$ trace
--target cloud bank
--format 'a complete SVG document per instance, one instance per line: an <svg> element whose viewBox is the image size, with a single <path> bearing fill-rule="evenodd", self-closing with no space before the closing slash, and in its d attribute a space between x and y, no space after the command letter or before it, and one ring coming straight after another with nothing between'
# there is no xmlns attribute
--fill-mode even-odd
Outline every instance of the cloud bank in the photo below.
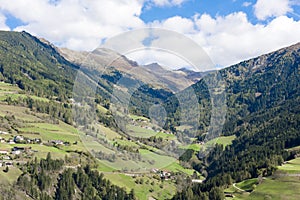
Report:
<svg viewBox="0 0 300 200"><path fill-rule="evenodd" d="M166 19L154 21L146 23L140 17L144 6L156 6L160 7L173 6L181 6L186 0L70 0L33 0L29 1L17 0L1 0L0 9L0 30L10 30L6 22L7 13L19 19L24 23L18 26L13 30L18 31L25 30L36 36L45 38L56 45L76 50L92 50L97 47L106 39L127 31L147 27L163 28L179 32L196 41L207 53L215 64L218 66L224 67L252 57L260 55L295 43L300 42L300 21L286 16L287 13L293 12L293 5L295 1L287 0L265 0L259 0L253 5L249 2L241 4L241 7L252 7L253 13L260 22L254 23L249 20L247 14L243 12L234 12L227 15L220 15L214 16L204 13L199 13L189 18L185 18L181 16L174 16ZM157 55L152 58L158 58L164 61L165 65L176 66L178 62L168 56ZM149 62L150 57L145 53L139 53L129 58L136 59L140 62ZM161 42L171 45L174 41L166 40ZM137 42L143 43L143 38L140 38Z"/></svg>

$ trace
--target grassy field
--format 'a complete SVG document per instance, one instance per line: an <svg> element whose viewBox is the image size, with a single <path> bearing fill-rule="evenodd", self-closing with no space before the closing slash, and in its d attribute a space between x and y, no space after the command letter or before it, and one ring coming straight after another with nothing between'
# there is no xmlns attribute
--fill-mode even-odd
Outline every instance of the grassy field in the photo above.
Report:
<svg viewBox="0 0 300 200"><path fill-rule="evenodd" d="M79 136L74 128L71 127L62 122L58 123L60 124L39 123L26 123L26 126L23 128L19 128L18 130L25 133L23 134L29 137L35 137L40 138L44 141L54 140L58 140L67 141L71 143L75 142L80 140Z"/></svg>
<svg viewBox="0 0 300 200"><path fill-rule="evenodd" d="M164 169L168 171L176 172L180 172L184 173L188 175L191 175L196 171L192 169L187 169L183 167L177 162L174 162L169 165L163 168ZM203 179L205 178L203 177L202 177Z"/></svg>
<svg viewBox="0 0 300 200"><path fill-rule="evenodd" d="M206 148L208 146L212 146L216 144L223 144L223 145L225 149L225 146L232 144L232 141L237 137L234 135L232 136L224 136L218 137L208 141L208 142L203 145L194 143L189 145L180 146L180 148L185 149L191 149L195 151L199 151L202 148Z"/></svg>
<svg viewBox="0 0 300 200"><path fill-rule="evenodd" d="M75 128L59 120L59 123L55 124L49 122L50 116L46 114L38 113L32 111L28 108L9 105L4 102L0 102L0 112L0 116L14 116L15 120L21 124L13 128L12 134L2 136L6 139L12 138L16 135L22 135L29 138L38 138L42 139L43 144L16 144L0 143L0 149L11 150L14 146L23 147L31 147L33 154L28 156L24 154L14 161L26 161L37 156L38 159L45 158L50 151L52 158L56 158L64 159L66 156L73 159L74 164L82 159L76 151L102 151L108 154L116 153L117 161L112 163L108 161L95 159L98 165L97 170L104 172L106 177L113 183L121 187L125 187L128 191L134 189L138 199L145 200L151 197L158 199L170 199L174 194L176 189L174 183L170 181L161 182L160 178L152 178L153 174L149 175L150 170L154 168L163 169L169 171L186 173L192 175L194 170L183 168L176 159L169 156L160 155L162 150L130 140L125 137L122 140L122 135L111 129L99 124L95 125L96 131L99 130L98 138L106 139L109 144L117 143L121 145L134 147L139 149L141 159L136 161L128 160L119 154L99 143L96 138L86 135ZM134 115L130 115L131 119L140 125L129 125L129 134L139 137L149 137L153 136L160 137L167 140L175 140L176 136L161 132L157 132L151 129L143 128L141 126L151 126L150 120L144 117ZM21 98L29 98L16 86L0 82L0 101L2 101L9 97L14 100ZM4 168L0 168L0 184L12 184L22 172L17 167L11 167L8 173L3 172ZM131 169L135 172L140 171L146 172L144 176L134 178L121 173L116 173L116 170L126 170L130 171ZM57 147L44 145L50 140L60 140L71 143L69 145L58 145ZM40 101L48 101L48 99L33 96L30 97ZM99 111L105 113L108 111L104 107L98 106ZM141 149L142 146L147 149Z"/></svg>
<svg viewBox="0 0 300 200"><path fill-rule="evenodd" d="M154 130L150 129L143 128L138 126L131 125L127 125L126 127L128 131L128 134L135 137L140 137L147 138L153 136L155 136L157 134Z"/></svg>
<svg viewBox="0 0 300 200"><path fill-rule="evenodd" d="M105 114L108 110L104 107L100 105L97 105L97 108L100 112Z"/></svg>
<svg viewBox="0 0 300 200"><path fill-rule="evenodd" d="M296 159L291 160L287 162L287 163L283 165L278 167L278 169L288 173L290 174L293 173L300 173L300 158L296 158Z"/></svg>
<svg viewBox="0 0 300 200"><path fill-rule="evenodd" d="M0 101L3 101L9 97L12 99L10 100L18 100L20 98L22 99L30 97L30 98L41 101L45 101L48 102L49 100L49 99L36 96L32 95L30 95L22 94L22 90L16 85L13 85L8 83L0 82Z"/></svg>
<svg viewBox="0 0 300 200"><path fill-rule="evenodd" d="M237 187L243 190L248 191L252 191L255 187L256 183L257 185L258 179L256 178L252 178L254 179L249 179L236 184Z"/></svg>
<svg viewBox="0 0 300 200"><path fill-rule="evenodd" d="M158 132L156 135L156 137L160 137L164 139L171 140L177 139L176 138L176 136L172 134L167 134L162 132Z"/></svg>
<svg viewBox="0 0 300 200"><path fill-rule="evenodd" d="M118 139L114 140L119 144L121 145L125 145L133 147L139 147L138 143L137 145L136 142L123 139L124 140Z"/></svg>
<svg viewBox="0 0 300 200"><path fill-rule="evenodd" d="M264 180L262 184L257 185L256 189L249 195L249 199L270 199L279 200L283 199L294 200L298 200L300 196L300 182L299 177L293 177L284 176L276 178L273 179L269 178L265 180Z"/></svg>
<svg viewBox="0 0 300 200"><path fill-rule="evenodd" d="M250 179L236 184L237 187L243 190L254 190L250 193L246 192L242 192L238 190L232 186L224 191L234 194L235 198L232 198L236 200L243 199L256 199L260 200L269 199L282 200L280 199L294 200L298 200L300 196L300 158L296 158L287 162L287 163L283 165L278 167L278 171L272 176L263 179L261 184L254 185L257 183L257 179ZM232 199L231 197L226 199Z"/></svg>
<svg viewBox="0 0 300 200"><path fill-rule="evenodd" d="M223 136L215 138L214 139L207 142L207 145L216 144L223 144L224 147L233 143L231 142L237 137L234 135L230 136Z"/></svg>
<svg viewBox="0 0 300 200"><path fill-rule="evenodd" d="M149 172L151 169L156 168L160 168L158 169L164 168L170 165L175 162L177 162L175 158L168 156L160 155L145 149L140 149L139 151L141 155L141 160L123 159L121 159L125 157L119 157L117 154L116 158L117 157L115 162L110 162L106 160L101 160L101 162L105 164L107 166L114 169L115 170L125 170L137 172Z"/></svg>
<svg viewBox="0 0 300 200"><path fill-rule="evenodd" d="M189 144L191 145L180 146L181 149L191 149L195 151L199 151L202 147L202 145L198 144Z"/></svg>
<svg viewBox="0 0 300 200"><path fill-rule="evenodd" d="M98 128L100 129L100 133L104 135L105 135L106 138L110 140L117 138L120 138L121 137L120 134L119 134L116 132L102 125L97 125L99 126Z"/></svg>
<svg viewBox="0 0 300 200"><path fill-rule="evenodd" d="M45 114L43 114L38 113L34 114L31 112L30 112L28 108L23 107L11 106L13 105L0 104L0 116L10 115L14 115L17 120L19 120L29 122L38 122L42 121L41 117Z"/></svg>
<svg viewBox="0 0 300 200"><path fill-rule="evenodd" d="M161 181L145 175L141 177L133 177L122 174L108 173L106 173L105 176L107 178L113 183L125 188L128 192L132 189L134 189L136 195L139 200L148 200L149 197L153 197L156 199L163 200L171 198L175 193L176 189L174 184L170 181L165 181L163 182ZM138 183L135 182L137 181Z"/></svg>
<svg viewBox="0 0 300 200"><path fill-rule="evenodd" d="M9 171L8 172L4 172L5 167L0 167L0 184L13 184L22 173L21 170L20 170L16 167L9 167Z"/></svg>
<svg viewBox="0 0 300 200"><path fill-rule="evenodd" d="M132 114L130 114L129 117L134 120L142 120L149 121L149 119L145 117Z"/></svg>

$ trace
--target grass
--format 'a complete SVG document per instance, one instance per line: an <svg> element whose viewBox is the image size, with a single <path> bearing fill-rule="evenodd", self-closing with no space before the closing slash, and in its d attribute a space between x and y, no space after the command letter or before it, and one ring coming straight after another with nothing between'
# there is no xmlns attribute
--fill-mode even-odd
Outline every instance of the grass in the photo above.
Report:
<svg viewBox="0 0 300 200"><path fill-rule="evenodd" d="M164 139L171 140L177 139L176 138L176 136L172 134L167 134L162 132L158 132L156 135L156 137L160 137Z"/></svg>
<svg viewBox="0 0 300 200"><path fill-rule="evenodd" d="M110 167L101 161L102 160L97 159L97 163L98 165L97 170L101 172L112 172L116 169Z"/></svg>
<svg viewBox="0 0 300 200"><path fill-rule="evenodd" d="M10 115L14 115L16 119L23 121L30 122L42 121L38 114L36 115L30 114L29 109L24 107L12 106L13 105L0 104L0 116Z"/></svg>
<svg viewBox="0 0 300 200"><path fill-rule="evenodd" d="M191 149L195 151L198 151L203 147L199 144L189 144L191 145L180 146L181 149Z"/></svg>
<svg viewBox="0 0 300 200"><path fill-rule="evenodd" d="M172 163L169 165L163 168L163 169L174 172L180 172L184 173L188 175L194 175L192 174L196 171L192 169L187 169L182 166L177 162L173 162L175 163ZM203 177L202 177L203 179L205 178Z"/></svg>
<svg viewBox="0 0 300 200"><path fill-rule="evenodd" d="M105 114L108 110L104 107L100 105L97 105L97 108L100 112Z"/></svg>
<svg viewBox="0 0 300 200"><path fill-rule="evenodd" d="M85 148L90 151L94 150L95 152L100 151L104 152L105 153L110 154L114 153L114 151L104 146L98 142L92 139L94 138L90 137L89 138L83 139Z"/></svg>
<svg viewBox="0 0 300 200"><path fill-rule="evenodd" d="M101 160L101 162L105 164L107 166L114 169L115 170L125 170L139 172L149 172L151 169L156 168L160 168L158 169L164 168L177 161L175 158L168 156L160 155L145 149L140 149L139 151L141 155L141 160L131 160L133 159L124 160L117 156L116 161L114 162L110 162L106 160Z"/></svg>
<svg viewBox="0 0 300 200"><path fill-rule="evenodd" d="M3 184L13 184L22 173L22 171L16 167L9 167L9 171L7 173L3 171L6 167L0 167L0 183Z"/></svg>
<svg viewBox="0 0 300 200"><path fill-rule="evenodd" d="M262 184L257 185L256 189L249 195L249 199L270 199L279 200L283 199L294 200L298 200L300 196L300 184L299 177L295 177L281 176L283 177L278 177L274 179L269 178L265 180L264 180Z"/></svg>
<svg viewBox="0 0 300 200"><path fill-rule="evenodd" d="M127 125L128 134L135 137L140 137L147 138L153 136L155 136L157 134L154 130L150 129L143 128L138 126L131 125Z"/></svg>
<svg viewBox="0 0 300 200"><path fill-rule="evenodd" d="M225 192L233 193L235 197L233 199L237 200L242 199L259 199L257 200L272 199L279 200L283 199L294 200L298 200L300 196L300 176L293 176L300 174L300 158L296 158L283 165L278 167L278 171L274 175L263 180L261 184L255 185L257 178L246 180L236 184L236 186L243 190L249 191L253 190L251 193L238 191L237 189L232 186L225 190ZM231 197L227 199L232 199Z"/></svg>
<svg viewBox="0 0 300 200"><path fill-rule="evenodd" d="M155 198L156 199L161 200L170 199L175 193L176 189L175 184L169 181L162 182L159 180L153 178L153 177L145 175L141 177L137 177L133 178L133 177L122 174L112 173L106 173L105 176L108 179L114 184L121 186L119 187L124 187L128 192L132 189L134 189L136 195L139 200L148 200L150 196ZM142 180L143 183L140 183L136 184L135 181L137 180Z"/></svg>
<svg viewBox="0 0 300 200"><path fill-rule="evenodd" d="M135 143L135 142L127 140L116 139L115 141L119 144L121 145L125 145L133 147L138 147L140 146Z"/></svg>
<svg viewBox="0 0 300 200"><path fill-rule="evenodd" d="M247 191L251 191L256 187L253 185L256 185L258 180L256 179L258 178L252 178L254 179L249 179L236 184L237 187L243 190Z"/></svg>
<svg viewBox="0 0 300 200"><path fill-rule="evenodd" d="M285 164L282 164L284 165L278 167L279 170L289 173L300 173L300 159L299 157L297 158L289 161Z"/></svg>
<svg viewBox="0 0 300 200"><path fill-rule="evenodd" d="M31 147L33 151L38 151L34 153L34 157L40 158L44 158L46 157L48 152L50 152L54 159L55 158L61 158L63 159L68 153L61 149L55 147L42 145L43 144L11 144L10 147L10 149L16 146L17 147Z"/></svg>
<svg viewBox="0 0 300 200"><path fill-rule="evenodd" d="M206 143L208 145L219 144L223 144L224 147L233 143L231 142L237 137L234 135L230 136L223 136L215 138L211 140Z"/></svg>
<svg viewBox="0 0 300 200"><path fill-rule="evenodd" d="M142 120L149 121L149 119L145 117L132 114L130 114L129 117L134 120Z"/></svg>
<svg viewBox="0 0 300 200"><path fill-rule="evenodd" d="M125 174L113 173L104 173L105 177L111 181L113 183L121 187L126 188L126 190L129 192L133 187L134 189L135 184L133 178L129 176L123 175Z"/></svg>
<svg viewBox="0 0 300 200"><path fill-rule="evenodd" d="M70 128L65 129L67 125L63 124L61 127L60 124L59 124L39 123L26 123L27 126L23 128L19 128L18 130L26 133L30 133L27 135L33 134L35 137L40 138L44 141L54 140L58 140L67 141L71 143L80 140L79 135L72 131L70 131Z"/></svg>
<svg viewBox="0 0 300 200"><path fill-rule="evenodd" d="M101 133L106 136L107 139L111 140L116 138L120 138L121 137L119 133L118 135L118 133L114 131L109 128L106 127L102 125L99 125L100 130L100 134Z"/></svg>
<svg viewBox="0 0 300 200"><path fill-rule="evenodd" d="M197 144L184 145L180 146L180 148L185 149L191 149L197 152L198 151L202 148L204 147L204 148L208 146L211 146L217 144L221 144L225 147L224 148L228 145L232 144L232 141L237 137L234 135L232 136L224 136L218 137L208 141L208 142L203 145Z"/></svg>

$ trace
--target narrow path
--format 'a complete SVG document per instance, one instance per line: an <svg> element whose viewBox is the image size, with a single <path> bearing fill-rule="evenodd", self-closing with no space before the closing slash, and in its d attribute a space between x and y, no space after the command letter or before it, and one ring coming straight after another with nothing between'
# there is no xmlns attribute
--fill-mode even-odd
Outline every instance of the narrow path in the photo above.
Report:
<svg viewBox="0 0 300 200"><path fill-rule="evenodd" d="M240 191L245 192L247 191L243 190L235 185L237 184L235 182L233 185L234 188Z"/></svg>

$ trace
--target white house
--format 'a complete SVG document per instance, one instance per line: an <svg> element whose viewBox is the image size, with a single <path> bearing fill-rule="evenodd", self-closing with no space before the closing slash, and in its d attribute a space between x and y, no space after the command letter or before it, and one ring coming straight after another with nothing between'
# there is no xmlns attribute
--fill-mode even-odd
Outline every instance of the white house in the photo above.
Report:
<svg viewBox="0 0 300 200"><path fill-rule="evenodd" d="M0 154L4 155L8 155L8 151L4 150L0 150Z"/></svg>

